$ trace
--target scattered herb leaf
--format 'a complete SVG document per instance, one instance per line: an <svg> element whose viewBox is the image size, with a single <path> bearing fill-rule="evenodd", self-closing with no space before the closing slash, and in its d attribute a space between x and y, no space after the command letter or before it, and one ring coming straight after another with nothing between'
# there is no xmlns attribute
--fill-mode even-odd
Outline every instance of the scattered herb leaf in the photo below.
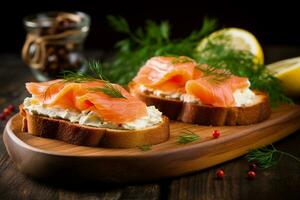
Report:
<svg viewBox="0 0 300 200"><path fill-rule="evenodd" d="M88 90L95 92L101 92L113 98L125 98L126 100L126 97L124 97L119 89L118 89L112 84L108 82L107 81L103 87L97 87L91 88Z"/></svg>
<svg viewBox="0 0 300 200"><path fill-rule="evenodd" d="M264 147L257 149L251 150L246 156L246 160L247 158L248 162L252 162L256 163L259 167L264 168L268 168L273 166L278 163L280 156L284 155L289 157L299 162L300 162L300 158L297 157L291 154L278 150L272 145L268 146L270 147Z"/></svg>
<svg viewBox="0 0 300 200"><path fill-rule="evenodd" d="M142 145L138 147L140 148L139 149L142 151L147 151L151 150L151 145Z"/></svg>
<svg viewBox="0 0 300 200"><path fill-rule="evenodd" d="M203 72L203 76L202 77L214 83L220 83L230 78L232 74L231 74L229 70L223 69L219 69L206 64L200 64L202 65L197 65L196 68L197 68Z"/></svg>
<svg viewBox="0 0 300 200"><path fill-rule="evenodd" d="M183 131L182 130L182 135L179 135L177 139L177 142L180 144L185 144L196 141L196 140L200 139L200 136L191 131L187 129Z"/></svg>
<svg viewBox="0 0 300 200"><path fill-rule="evenodd" d="M131 81L132 79L137 73L140 67L144 64L146 60L154 56L164 56L168 55L193 57L193 53L199 41L210 33L216 29L216 20L205 18L203 22L202 27L198 30L193 32L185 38L179 39L171 39L170 25L166 20L159 23L150 20L146 21L145 26L137 28L136 30L132 30L124 18L117 16L108 16L108 21L114 30L128 36L128 37L116 43L116 52L115 56L104 64L104 73L112 82L116 82L124 85Z"/></svg>
<svg viewBox="0 0 300 200"><path fill-rule="evenodd" d="M120 90L118 89L104 77L102 69L103 69L103 66L101 62L93 60L92 60L87 63L88 67L88 73L78 72L76 73L72 71L65 71L63 74L63 78L65 82L72 82L79 83L91 81L99 81L99 80L104 82L104 86L102 87L97 87L91 88L88 90L95 92L102 92L107 95L113 98L125 98L122 94Z"/></svg>
<svg viewBox="0 0 300 200"><path fill-rule="evenodd" d="M64 71L63 74L63 80L67 82L75 82L77 83L91 81L98 81L100 80L107 81L107 80L104 76L102 71L103 67L102 63L98 61L92 60L87 62L88 71L86 73L82 72Z"/></svg>

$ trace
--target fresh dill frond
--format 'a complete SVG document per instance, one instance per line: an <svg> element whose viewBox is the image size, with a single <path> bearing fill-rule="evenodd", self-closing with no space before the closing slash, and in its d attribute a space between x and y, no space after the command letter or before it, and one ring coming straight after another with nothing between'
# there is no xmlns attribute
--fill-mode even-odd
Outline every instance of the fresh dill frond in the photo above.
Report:
<svg viewBox="0 0 300 200"><path fill-rule="evenodd" d="M140 27L132 31L127 22L123 17L117 16L108 16L108 21L114 30L128 36L128 37L116 43L116 52L115 56L104 64L104 73L111 81L125 85L130 82L137 73L139 69L146 61L148 59L154 56L167 56L165 55L179 56L184 55L192 58L193 52L193 48L194 50L200 40L216 29L216 20L205 18L203 22L202 27L198 30L193 32L185 38L175 39L171 37L170 25L167 21L157 22L147 20L144 27Z"/></svg>
<svg viewBox="0 0 300 200"><path fill-rule="evenodd" d="M77 83L91 81L104 80L106 81L103 74L103 67L101 62L96 60L91 60L87 62L88 71L84 73L85 72L83 72L63 71L63 80L67 82L75 82Z"/></svg>
<svg viewBox="0 0 300 200"><path fill-rule="evenodd" d="M120 90L118 89L104 77L102 69L103 69L102 63L100 61L92 60L87 62L88 69L88 73L76 72L78 73L71 71L65 71L63 75L63 81L68 82L80 83L84 82L95 81L103 81L105 85L101 87L97 87L89 88L90 91L95 92L101 92L113 98L123 98L127 99L122 94Z"/></svg>
<svg viewBox="0 0 300 200"><path fill-rule="evenodd" d="M268 168L276 164L278 160L278 153L274 146L270 146L272 147L264 147L257 149L255 149L249 152L246 157L249 163L250 162L255 162L259 167L264 168Z"/></svg>
<svg viewBox="0 0 300 200"><path fill-rule="evenodd" d="M257 149L251 150L246 156L246 160L247 158L248 162L255 162L259 167L264 168L268 168L273 166L278 163L280 156L284 155L289 157L299 162L300 162L300 158L297 157L286 152L281 151L276 149L273 145L268 146L270 147L264 147Z"/></svg>
<svg viewBox="0 0 300 200"><path fill-rule="evenodd" d="M87 62L88 68L90 72L96 76L96 78L100 79L101 80L105 80L107 81L106 77L103 74L103 67L104 67L102 63L100 61L96 60L91 60Z"/></svg>
<svg viewBox="0 0 300 200"><path fill-rule="evenodd" d="M119 89L118 89L112 84L108 82L105 82L104 86L102 87L94 87L89 89L90 91L95 92L101 92L113 98L125 98L126 100L126 97L124 97Z"/></svg>
<svg viewBox="0 0 300 200"><path fill-rule="evenodd" d="M108 18L107 19L112 28L116 31L122 33L129 33L130 31L129 25L128 24L126 20L121 16L114 16L110 15L106 17Z"/></svg>
<svg viewBox="0 0 300 200"><path fill-rule="evenodd" d="M251 84L251 89L256 89L264 91L268 93L272 107L282 103L292 103L291 99L284 95L280 82L266 70L265 65L256 63L256 57L248 51L238 50L229 45L231 37L224 35L220 35L212 40L208 38L206 44L199 50L198 48L199 42L213 32L217 27L217 20L205 18L201 28L195 31L183 38L172 38L171 27L167 21L155 22L150 20L146 21L145 26L132 30L127 22L123 17L117 16L108 16L108 21L115 31L127 35L127 37L116 43L116 52L113 58L103 63L103 74L113 82L119 83L125 85L130 82L137 73L141 66L150 58L154 56L186 56L191 58L201 64L207 64L213 67L218 68L225 69L238 76L248 77ZM224 80L224 78L217 78L221 76L216 76L214 82L219 82Z"/></svg>
<svg viewBox="0 0 300 200"><path fill-rule="evenodd" d="M200 64L202 65L197 65L196 68L203 72L202 78L206 79L211 82L214 83L218 84L227 80L232 76L230 75L232 75L230 71L225 69L219 69L206 64Z"/></svg>
<svg viewBox="0 0 300 200"><path fill-rule="evenodd" d="M230 37L221 35L212 40L208 38L206 45L201 50L196 52L195 56L193 57L197 62L210 65L217 68L229 70L232 74L244 77L248 77L251 84L251 89L255 89L267 92L270 98L271 106L276 106L281 103L291 103L292 100L285 96L281 85L278 79L277 79L267 71L265 65L256 62L256 58L251 52L242 50L238 50L233 48L229 46L230 41Z"/></svg>
<svg viewBox="0 0 300 200"><path fill-rule="evenodd" d="M200 136L191 131L187 129L181 132L183 133L177 137L177 142L180 144L185 144L193 142L201 138L200 137Z"/></svg>
<svg viewBox="0 0 300 200"><path fill-rule="evenodd" d="M85 73L79 72L68 71L64 71L63 74L63 80L66 82L73 82L78 83L90 81L98 80L98 79Z"/></svg>

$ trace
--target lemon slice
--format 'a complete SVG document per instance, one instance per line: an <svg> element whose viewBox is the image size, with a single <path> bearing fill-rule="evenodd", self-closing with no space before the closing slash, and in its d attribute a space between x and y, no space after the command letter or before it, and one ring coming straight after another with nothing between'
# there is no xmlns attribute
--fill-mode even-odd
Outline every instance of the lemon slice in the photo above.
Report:
<svg viewBox="0 0 300 200"><path fill-rule="evenodd" d="M281 80L283 88L286 94L290 96L299 97L300 95L300 57L294 57L296 58L292 58L280 61L270 64L266 66L270 73L272 74L280 80Z"/></svg>
<svg viewBox="0 0 300 200"><path fill-rule="evenodd" d="M225 28L212 33L208 37L201 40L198 46L197 47L197 51L200 51L199 52L207 45L208 39L212 41L216 40L216 39L220 40L220 36L224 35L226 36L230 36L227 38L230 38L229 43L227 42L230 48L232 48L238 50L243 50L251 52L255 57L256 58L254 62L261 64L265 63L264 62L264 56L262 48L255 36L251 33L243 29L235 28Z"/></svg>

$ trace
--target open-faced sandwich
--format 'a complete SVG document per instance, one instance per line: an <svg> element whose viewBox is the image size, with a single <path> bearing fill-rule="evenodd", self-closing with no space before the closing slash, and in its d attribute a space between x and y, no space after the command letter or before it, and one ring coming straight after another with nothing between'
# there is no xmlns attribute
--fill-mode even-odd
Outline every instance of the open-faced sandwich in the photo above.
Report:
<svg viewBox="0 0 300 200"><path fill-rule="evenodd" d="M79 82L60 80L54 80L52 81L39 83L33 82L27 83L26 87L28 91L32 96L26 98L20 108L21 115L23 116L23 131L42 137L58 139L73 144L89 146L97 146L123 148L157 144L166 141L169 137L169 125L168 118L164 116L153 106L147 107L145 103L133 96L119 85L100 80L95 80Z"/></svg>
<svg viewBox="0 0 300 200"><path fill-rule="evenodd" d="M172 119L178 120L189 123L194 123L202 125L246 125L260 122L268 118L271 112L268 96L263 92L251 90L248 78L232 75L229 71L222 69L217 69L204 64L198 64L192 59L184 56L178 57L164 57L161 56L150 58L140 70L137 75L129 85L130 92L148 105L153 105L161 111L165 115Z"/></svg>

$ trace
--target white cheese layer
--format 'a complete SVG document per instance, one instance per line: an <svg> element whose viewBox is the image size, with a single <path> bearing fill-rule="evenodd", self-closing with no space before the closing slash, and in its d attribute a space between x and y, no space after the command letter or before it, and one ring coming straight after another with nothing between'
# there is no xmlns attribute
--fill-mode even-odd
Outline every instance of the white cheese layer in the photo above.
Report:
<svg viewBox="0 0 300 200"><path fill-rule="evenodd" d="M148 88L143 85L140 85L139 88L141 92L145 93L149 93L156 96L164 98L181 100L181 101L189 103L195 103L202 104L201 100L194 96L194 95L183 93L175 92L177 93L170 93L159 90L155 90L151 88ZM235 102L235 106L239 107L244 106L246 106L252 104L255 100L255 93L251 90L249 89L250 85L250 81L248 86L247 88L241 89L237 89L233 94Z"/></svg>
<svg viewBox="0 0 300 200"><path fill-rule="evenodd" d="M180 96L180 100L187 103L197 103L201 105L203 103L199 100L201 99L199 99L193 95L187 94L183 94Z"/></svg>
<svg viewBox="0 0 300 200"><path fill-rule="evenodd" d="M37 114L46 116L52 118L56 118L69 120L71 122L94 127L103 128L121 129L132 130L142 129L146 128L151 127L162 122L162 113L153 106L147 107L147 115L143 117L130 122L125 123L121 124L116 124L111 122L107 122L98 117L95 112L89 111L76 112L58 108L49 108L43 105L33 98L28 97L23 101L24 109L31 114Z"/></svg>
<svg viewBox="0 0 300 200"><path fill-rule="evenodd" d="M235 103L237 107L250 105L251 104L255 101L255 98L256 96L254 92L248 88L243 88L245 89L237 89L233 94L235 101Z"/></svg>
<svg viewBox="0 0 300 200"><path fill-rule="evenodd" d="M143 85L140 85L139 88L140 91L144 93L150 93L156 96L161 97L167 98L170 99L180 99L180 98L182 94L183 93L177 92L168 92L160 90L156 90L156 89L149 88Z"/></svg>

